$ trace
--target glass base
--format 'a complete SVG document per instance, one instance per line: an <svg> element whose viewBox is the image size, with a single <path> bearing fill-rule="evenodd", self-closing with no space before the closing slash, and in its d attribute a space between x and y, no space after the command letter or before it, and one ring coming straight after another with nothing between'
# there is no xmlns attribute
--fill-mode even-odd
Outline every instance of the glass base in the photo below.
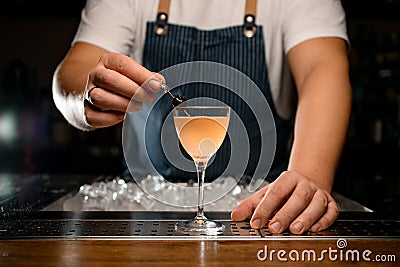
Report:
<svg viewBox="0 0 400 267"><path fill-rule="evenodd" d="M204 217L205 218L196 218L186 221L177 222L175 225L175 229L179 232L184 233L196 234L201 235L215 235L221 232L225 227L223 223L216 221L210 220Z"/></svg>

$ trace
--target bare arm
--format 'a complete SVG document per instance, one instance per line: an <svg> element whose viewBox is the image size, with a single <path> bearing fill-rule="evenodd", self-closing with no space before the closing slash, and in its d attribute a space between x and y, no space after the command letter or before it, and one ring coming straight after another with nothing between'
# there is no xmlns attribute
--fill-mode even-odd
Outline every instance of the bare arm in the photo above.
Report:
<svg viewBox="0 0 400 267"><path fill-rule="evenodd" d="M90 70L94 68L102 55L109 52L99 47L91 44L79 42L72 46L65 57L61 63L57 76L59 83L60 87L65 93L82 94L84 92Z"/></svg>
<svg viewBox="0 0 400 267"><path fill-rule="evenodd" d="M291 50L288 55L289 62L295 79L299 97L295 125L295 137L290 159L289 170L294 170L308 177L324 190L331 191L337 166L346 136L351 106L351 89L348 74L348 62L345 42L337 38L320 38L300 44Z"/></svg>
<svg viewBox="0 0 400 267"><path fill-rule="evenodd" d="M270 231L274 233L283 232L288 226L292 233L299 234L309 229L316 231L326 229L335 221L338 215L338 209L336 203L330 195L337 166L345 139L350 114L351 98L351 89L348 74L348 64L345 41L337 38L316 38L302 43L293 48L288 55L289 61L297 87L299 97L295 123L295 135L288 170L280 175L277 180L243 201L232 213L232 220L242 220L250 218L252 227L259 228L268 225Z"/></svg>

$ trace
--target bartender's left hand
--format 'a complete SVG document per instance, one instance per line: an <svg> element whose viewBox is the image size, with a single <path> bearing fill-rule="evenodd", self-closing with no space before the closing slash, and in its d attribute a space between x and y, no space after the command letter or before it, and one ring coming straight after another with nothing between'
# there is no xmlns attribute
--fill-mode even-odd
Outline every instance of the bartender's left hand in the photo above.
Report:
<svg viewBox="0 0 400 267"><path fill-rule="evenodd" d="M295 171L285 171L274 182L264 187L251 196L243 200L231 214L233 221L241 221L250 219L251 228L258 229L268 225L268 230L272 233L280 233L284 231L289 227L290 232L294 234L300 234L308 230L315 232L323 230L329 227L337 218L339 214L338 208L336 202L328 192L306 177Z"/></svg>

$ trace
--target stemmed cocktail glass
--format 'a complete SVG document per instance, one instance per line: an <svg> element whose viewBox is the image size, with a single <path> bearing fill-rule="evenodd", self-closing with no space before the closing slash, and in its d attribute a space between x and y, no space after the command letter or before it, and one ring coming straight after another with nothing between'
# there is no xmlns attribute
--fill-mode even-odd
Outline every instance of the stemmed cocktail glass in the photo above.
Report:
<svg viewBox="0 0 400 267"><path fill-rule="evenodd" d="M183 232L196 232L202 234L215 234L225 227L222 223L208 219L204 214L204 183L206 167L210 159L217 151L220 147L226 135L230 117L230 107L224 105L220 106L178 106L174 108L173 115L175 127L181 144L185 150L191 157L195 163L198 180L198 207L196 217L190 220L176 223L176 230Z"/></svg>

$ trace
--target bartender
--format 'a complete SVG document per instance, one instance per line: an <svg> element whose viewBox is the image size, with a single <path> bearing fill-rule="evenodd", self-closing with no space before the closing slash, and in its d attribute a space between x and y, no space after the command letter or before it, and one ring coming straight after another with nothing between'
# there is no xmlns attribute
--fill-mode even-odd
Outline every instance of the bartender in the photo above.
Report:
<svg viewBox="0 0 400 267"><path fill-rule="evenodd" d="M340 0L207 0L199 1L177 0L122 0L118 1L98 0L88 0L82 12L81 22L68 52L55 71L53 81L53 96L56 105L69 123L79 129L87 131L111 126L123 122L128 106L139 112L144 103L153 101L155 93L161 89L160 78L157 72L180 63L196 61L209 61L221 63L235 68L252 79L268 102L275 120L277 137L276 155L270 171L266 178L272 182L241 202L231 215L237 221L249 219L252 227L258 229L267 226L271 233L280 233L287 229L294 234L300 234L308 230L319 231L327 228L338 218L338 207L331 195L335 174L346 136L351 106L351 89L349 80L347 51L349 42L346 31L345 16ZM179 171L163 162L163 155L154 153L155 162L159 163L158 169L162 175L179 175ZM214 95L205 93L207 97L212 97L227 103L234 102L229 95ZM251 119L238 108L239 115L243 121L248 121L246 128L251 128ZM251 158L246 173L251 175L255 165ZM256 149L258 142L250 140L251 149ZM143 127L143 120L132 123L138 127ZM182 89L182 94L189 94L194 91ZM145 138L141 135L134 137L138 140ZM155 139L153 148L159 144Z"/></svg>

